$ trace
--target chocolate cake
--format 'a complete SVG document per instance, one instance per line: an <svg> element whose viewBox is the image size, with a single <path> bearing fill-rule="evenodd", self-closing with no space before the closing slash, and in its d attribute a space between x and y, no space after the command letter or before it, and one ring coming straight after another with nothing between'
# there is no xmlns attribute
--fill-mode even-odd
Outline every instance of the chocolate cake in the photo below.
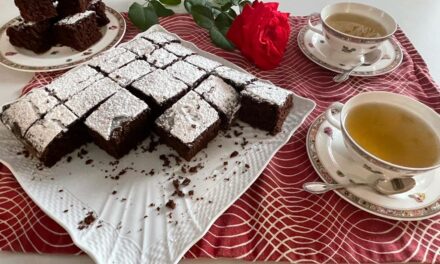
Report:
<svg viewBox="0 0 440 264"><path fill-rule="evenodd" d="M242 104L239 115L241 120L248 123L252 126L258 128L268 131L274 135L278 133L282 130L282 126L293 104L293 93L289 91L267 83L258 81L244 87L246 88L241 93L242 98L241 103Z"/></svg>
<svg viewBox="0 0 440 264"><path fill-rule="evenodd" d="M240 109L240 97L239 93L235 91L235 89L226 83L220 78L215 76L210 76L199 85L194 91L198 93L204 100L211 104L218 112L220 116L222 123L222 128L226 130L230 127L233 122L238 114L238 110Z"/></svg>
<svg viewBox="0 0 440 264"><path fill-rule="evenodd" d="M153 110L153 116L157 116L160 114L173 104L186 93L189 89L187 85L181 81L174 78L164 70L158 69L153 72L145 76L131 85L133 94L144 100Z"/></svg>
<svg viewBox="0 0 440 264"><path fill-rule="evenodd" d="M159 31L155 31L150 33L151 32L140 33L138 36L146 39L149 40L155 44L161 46L163 46L169 43L175 42L176 43L180 43L180 40L172 35L171 34Z"/></svg>
<svg viewBox="0 0 440 264"><path fill-rule="evenodd" d="M44 165L49 167L52 166L65 155L69 153L83 144L87 137L85 137L77 117L68 109L63 105L58 105L46 114L43 119L37 121L29 128L24 137L25 143L29 151L41 161Z"/></svg>
<svg viewBox="0 0 440 264"><path fill-rule="evenodd" d="M215 69L215 74L220 77L226 82L234 87L237 91L241 91L244 87L246 85L256 80L256 77L247 73L242 72L231 68L226 66L222 66Z"/></svg>
<svg viewBox="0 0 440 264"><path fill-rule="evenodd" d="M188 62L193 65L198 67L199 68L204 70L209 73L213 71L216 68L222 65L221 63L214 61L202 56L198 55L193 55L186 58L185 59L186 62Z"/></svg>
<svg viewBox="0 0 440 264"><path fill-rule="evenodd" d="M37 22L47 20L53 18L57 16L57 11L54 6L51 0L14 0L15 4L19 9L21 16L27 21Z"/></svg>
<svg viewBox="0 0 440 264"><path fill-rule="evenodd" d="M206 76L206 72L184 61L179 61L166 68L167 72L172 76L186 83L189 87L194 87Z"/></svg>
<svg viewBox="0 0 440 264"><path fill-rule="evenodd" d="M149 134L149 108L147 104L134 96L125 89L120 90L106 101L86 119L85 124L89 129L89 131L96 144L103 149L109 154L116 158L120 158L127 153Z"/></svg>
<svg viewBox="0 0 440 264"><path fill-rule="evenodd" d="M169 65L178 60L178 57L173 54L162 48L154 50L148 57L147 55L147 61L151 64L158 68L164 69L165 68Z"/></svg>
<svg viewBox="0 0 440 264"><path fill-rule="evenodd" d="M183 58L192 55L196 53L193 50L189 49L178 43L170 43L164 46L164 48L168 51L179 57Z"/></svg>
<svg viewBox="0 0 440 264"><path fill-rule="evenodd" d="M123 48L134 53L139 57L137 58L144 58L153 52L157 47L149 41L145 39L141 38L136 38L132 40L122 44L117 47L122 48Z"/></svg>
<svg viewBox="0 0 440 264"><path fill-rule="evenodd" d="M89 65L107 74L109 74L114 71L123 66L135 60L136 56L135 54L122 48L118 47L103 53L89 61L88 64Z"/></svg>
<svg viewBox="0 0 440 264"><path fill-rule="evenodd" d="M43 53L49 50L54 42L52 35L51 25L49 21L33 22L25 22L21 21L18 21L9 27L6 31L8 37L11 44L17 47L21 47L32 51L36 53Z"/></svg>
<svg viewBox="0 0 440 264"><path fill-rule="evenodd" d="M150 66L146 61L140 60L136 60L119 69L113 72L108 76L120 85L120 86L125 87L126 87L136 80L149 73L153 71L154 67Z"/></svg>
<svg viewBox="0 0 440 264"><path fill-rule="evenodd" d="M87 10L95 11L96 13L97 19L97 23L99 27L101 27L107 25L110 21L107 16L105 12L106 12L106 6L104 2L100 0L91 0L87 8Z"/></svg>
<svg viewBox="0 0 440 264"><path fill-rule="evenodd" d="M85 12L76 14L65 18L61 20L54 24L54 31L57 42L63 45L68 46L79 51L82 51L87 49L98 41L102 36L96 20L96 13L93 11L85 11Z"/></svg>
<svg viewBox="0 0 440 264"><path fill-rule="evenodd" d="M90 0L57 0L58 2L56 9L57 9L58 13L62 18L79 13L85 12L88 8L90 3Z"/></svg>
<svg viewBox="0 0 440 264"><path fill-rule="evenodd" d="M190 91L170 108L163 113L155 122L155 129L157 133L165 143L174 149L184 158L189 161L202 149L206 147L209 141L217 136L220 126L220 119L217 111L206 102L194 91Z"/></svg>

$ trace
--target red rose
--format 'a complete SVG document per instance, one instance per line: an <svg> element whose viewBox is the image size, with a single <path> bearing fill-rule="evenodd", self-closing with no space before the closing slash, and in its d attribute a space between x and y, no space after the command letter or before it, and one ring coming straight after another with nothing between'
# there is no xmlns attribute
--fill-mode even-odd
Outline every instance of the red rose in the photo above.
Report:
<svg viewBox="0 0 440 264"><path fill-rule="evenodd" d="M255 0L252 5L246 5L240 15L236 17L227 33L227 37L234 45L240 49L241 53L258 67L264 70L272 69L278 66L284 54L290 34L290 26L288 21L289 13L282 13L277 10L279 3L265 3Z"/></svg>

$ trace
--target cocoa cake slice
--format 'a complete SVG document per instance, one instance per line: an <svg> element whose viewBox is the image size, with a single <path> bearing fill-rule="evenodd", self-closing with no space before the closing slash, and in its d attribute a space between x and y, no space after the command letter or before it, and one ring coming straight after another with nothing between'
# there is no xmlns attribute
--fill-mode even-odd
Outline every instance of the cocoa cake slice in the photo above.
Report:
<svg viewBox="0 0 440 264"><path fill-rule="evenodd" d="M22 21L18 21L7 28L6 32L8 37L11 44L17 47L21 47L32 51L38 54L43 53L49 50L53 46L54 42L53 34L50 21L46 20L38 22L26 22Z"/></svg>

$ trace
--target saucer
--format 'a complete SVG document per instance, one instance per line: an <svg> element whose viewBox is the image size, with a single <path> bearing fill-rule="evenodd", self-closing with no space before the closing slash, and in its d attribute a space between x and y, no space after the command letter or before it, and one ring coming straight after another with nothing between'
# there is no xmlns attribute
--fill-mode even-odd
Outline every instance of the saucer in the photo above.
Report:
<svg viewBox="0 0 440 264"><path fill-rule="evenodd" d="M440 192L437 187L440 186L440 170L439 169L415 177L416 185L414 188L407 192L395 195L387 196L379 194L367 186L359 186L351 188L336 190L335 191L339 196L360 209L381 217L395 220L410 221L425 219L430 218L440 213ZM342 133L328 122L327 122L324 114L316 119L310 127L307 136L307 150L309 158L314 168L323 181L327 183L339 183L343 184L348 183L352 180L356 182L370 182L375 180L369 167L356 160L352 159L343 142Z"/></svg>
<svg viewBox="0 0 440 264"><path fill-rule="evenodd" d="M330 47L323 36L310 30L308 26L304 26L298 34L298 44L302 52L312 61L324 68L338 73L351 68L359 62L359 60L353 59L353 61L347 61ZM403 57L402 51L398 43L393 39L388 39L379 48L384 52L381 60L369 66L360 66L350 75L354 76L376 76L388 73L396 69L401 64Z"/></svg>

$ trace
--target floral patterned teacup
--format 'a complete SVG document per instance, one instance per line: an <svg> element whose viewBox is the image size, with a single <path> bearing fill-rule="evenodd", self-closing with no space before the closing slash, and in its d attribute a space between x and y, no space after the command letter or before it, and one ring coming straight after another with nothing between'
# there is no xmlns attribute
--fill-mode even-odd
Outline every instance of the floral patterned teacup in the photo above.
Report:
<svg viewBox="0 0 440 264"><path fill-rule="evenodd" d="M405 96L388 92L364 92L353 97L344 104L337 102L332 104L326 111L326 117L327 121L342 132L344 143L348 151L355 160L362 162L364 168L379 177L377 178L389 180L394 178L411 177L436 169L440 167L440 160L434 165L427 167L420 167L414 168L397 165L381 159L368 152L359 145L350 135L346 128L345 121L351 110L357 106L368 103L380 103L393 105L401 108L414 114L430 125L439 140L440 140L440 115L427 106L415 100ZM339 114L339 119L335 118L336 114ZM395 136L398 137L397 133Z"/></svg>
<svg viewBox="0 0 440 264"><path fill-rule="evenodd" d="M308 25L311 30L323 36L330 47L341 56L344 57L354 59L363 55L375 49L379 48L382 43L393 35L397 29L397 25L394 19L390 15L383 11L374 7L358 3L336 3L324 7L320 13L313 13L309 18ZM343 33L333 28L326 23L327 18L335 14L339 14L342 13L346 13L365 16L374 20L382 25L386 33L384 36L373 38L360 37ZM319 26L312 24L312 19L317 16L320 20Z"/></svg>

